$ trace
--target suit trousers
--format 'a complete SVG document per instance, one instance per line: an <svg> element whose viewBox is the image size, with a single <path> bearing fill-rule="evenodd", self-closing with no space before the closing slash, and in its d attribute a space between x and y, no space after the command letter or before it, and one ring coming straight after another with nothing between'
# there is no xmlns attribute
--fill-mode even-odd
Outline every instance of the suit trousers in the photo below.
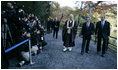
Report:
<svg viewBox="0 0 118 70"><path fill-rule="evenodd" d="M97 46L97 52L100 52L101 50L101 43L103 39L102 50L102 54L105 54L105 50L107 49L107 41L108 43L107 39L102 36L100 36L98 37Z"/></svg>
<svg viewBox="0 0 118 70"><path fill-rule="evenodd" d="M81 52L84 52L86 50L87 53L89 50L89 46L91 38L91 36L87 37L84 37L83 35L83 40L82 45ZM85 50L85 46L86 44L86 48Z"/></svg>

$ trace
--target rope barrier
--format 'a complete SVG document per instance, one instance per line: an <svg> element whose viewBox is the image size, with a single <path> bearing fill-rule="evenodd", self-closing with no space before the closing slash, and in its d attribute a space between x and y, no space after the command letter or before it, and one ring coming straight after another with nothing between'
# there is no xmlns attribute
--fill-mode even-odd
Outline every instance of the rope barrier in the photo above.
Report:
<svg viewBox="0 0 118 70"><path fill-rule="evenodd" d="M27 39L23 41L18 44L17 44L14 46L6 50L5 49L5 53L6 53L10 51L23 44L29 41L29 55L30 63L31 65L35 63L33 61L32 63L31 51L31 40L29 39Z"/></svg>
<svg viewBox="0 0 118 70"><path fill-rule="evenodd" d="M5 49L5 53L9 52L10 51L23 44L27 42L28 41L30 40L28 39L25 40L21 42L22 43L17 44L14 46L13 46L10 48L6 50Z"/></svg>

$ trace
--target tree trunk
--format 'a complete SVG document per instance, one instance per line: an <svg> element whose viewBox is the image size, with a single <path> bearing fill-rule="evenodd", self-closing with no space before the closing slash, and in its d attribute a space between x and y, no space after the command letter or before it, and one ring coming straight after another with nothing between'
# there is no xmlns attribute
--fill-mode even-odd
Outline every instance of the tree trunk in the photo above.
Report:
<svg viewBox="0 0 118 70"><path fill-rule="evenodd" d="M91 8L90 1L88 2L89 10L89 15L91 18Z"/></svg>

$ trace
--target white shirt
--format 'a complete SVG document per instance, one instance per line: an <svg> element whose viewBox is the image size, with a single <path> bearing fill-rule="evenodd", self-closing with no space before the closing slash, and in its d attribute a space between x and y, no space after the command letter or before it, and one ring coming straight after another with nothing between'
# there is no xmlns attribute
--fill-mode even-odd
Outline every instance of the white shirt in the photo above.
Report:
<svg viewBox="0 0 118 70"><path fill-rule="evenodd" d="M102 21L101 20L101 25L103 25L104 27L105 21L106 20Z"/></svg>
<svg viewBox="0 0 118 70"><path fill-rule="evenodd" d="M87 27L89 27L90 26L90 22L87 22Z"/></svg>
<svg viewBox="0 0 118 70"><path fill-rule="evenodd" d="M70 23L72 23L72 20L70 20Z"/></svg>

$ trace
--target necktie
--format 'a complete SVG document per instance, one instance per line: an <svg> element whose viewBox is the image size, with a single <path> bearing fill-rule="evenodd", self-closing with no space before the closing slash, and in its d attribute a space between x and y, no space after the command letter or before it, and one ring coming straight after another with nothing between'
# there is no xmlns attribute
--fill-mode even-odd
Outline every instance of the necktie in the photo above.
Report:
<svg viewBox="0 0 118 70"><path fill-rule="evenodd" d="M89 23L87 23L87 28L89 28Z"/></svg>
<svg viewBox="0 0 118 70"><path fill-rule="evenodd" d="M103 20L102 23L102 29L104 25L104 24Z"/></svg>

